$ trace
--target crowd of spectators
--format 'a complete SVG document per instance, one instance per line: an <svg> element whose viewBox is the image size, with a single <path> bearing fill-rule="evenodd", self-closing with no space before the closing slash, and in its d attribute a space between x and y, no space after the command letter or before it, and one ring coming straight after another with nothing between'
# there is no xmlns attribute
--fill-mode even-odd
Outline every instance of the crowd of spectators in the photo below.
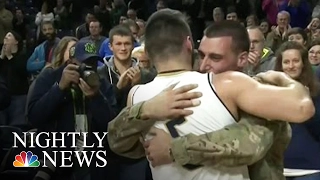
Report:
<svg viewBox="0 0 320 180"><path fill-rule="evenodd" d="M27 130L34 128L25 122L27 98L30 85L36 80L41 71L51 65L59 67L65 62L69 60L69 54L61 54L72 46L67 43L71 42L74 44L78 41L91 42L96 48L96 54L104 61L99 63L99 67L106 66L106 72L102 72L112 86L116 87L115 96L116 100L115 111L118 112L126 106L127 98L130 88L139 83L143 84L151 81L156 75L156 71L144 52L144 26L149 16L155 11L166 8L176 9L184 13L188 19L196 49L203 35L204 29L212 23L227 20L237 21L247 27L251 43L251 47L248 60L249 64L245 69L245 73L253 76L261 72L274 69L276 65L276 53L285 41L297 41L308 50L308 59L313 68L313 72L320 77L320 1L312 0L188 0L181 1L173 0L101 0L97 1L63 0L0 0L0 47L1 51L0 64L0 72L1 82L6 81L10 93L11 103L9 107L0 112L0 125L14 126ZM127 39L121 39L122 36L127 37L132 35L134 39L133 48L116 44L116 42L125 43ZM131 83L125 82L122 75L128 72L134 74ZM118 24L124 24L129 27L130 31L120 28ZM135 170L131 163L130 166L119 166L120 169L132 168L134 172ZM127 56L121 61L121 55ZM123 170L129 176L131 172ZM138 75L138 79L133 78Z"/></svg>

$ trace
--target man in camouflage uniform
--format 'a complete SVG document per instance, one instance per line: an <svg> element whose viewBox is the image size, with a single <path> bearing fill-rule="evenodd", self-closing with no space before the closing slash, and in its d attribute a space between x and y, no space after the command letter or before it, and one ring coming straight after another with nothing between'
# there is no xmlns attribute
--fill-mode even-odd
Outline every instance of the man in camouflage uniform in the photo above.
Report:
<svg viewBox="0 0 320 180"><path fill-rule="evenodd" d="M171 144L172 156L175 163L183 165L187 164L200 165L208 164L208 160L213 160L215 166L233 166L249 165L250 179L255 180L280 180L285 179L283 175L283 153L290 139L290 126L285 122L269 121L252 116L242 112L239 123L227 126L223 129L198 136L192 134L172 140ZM127 107L120 113L116 119L109 123L109 132L108 139L111 149L122 156L133 158L140 158L145 156L145 150L138 140L142 134L146 134L153 125L156 120L169 119L183 115L188 115L186 111L175 111L177 107L171 107L176 101L176 97L183 93L185 98L182 101L185 106L179 108L191 107L193 103L184 100L195 98L195 94L189 96L185 94L186 91L175 90L171 87L154 98L148 101L137 104L131 107Z"/></svg>
<svg viewBox="0 0 320 180"><path fill-rule="evenodd" d="M225 166L234 166L246 164L249 165L249 172L251 180L285 180L283 173L283 154L291 138L291 129L286 122L269 121L246 114L242 113L239 123L230 125L220 130L198 136L191 134L187 136L177 138L172 141L172 151L175 162L182 165L187 164L201 164L210 158L214 159L215 164ZM133 105L122 110L118 116L109 124L108 139L111 149L120 155L132 158L140 158L145 156L145 151L139 140L143 134L151 128L155 121L145 119L169 119L173 117L177 117L188 113L182 109L193 106L191 101L183 106L180 105L182 111L174 111L176 107L168 106L175 102L174 98L182 95L180 93L174 94L174 90L170 89L163 92L154 98L150 100ZM185 98L179 101L181 102L185 101L191 96L186 93L182 93ZM153 113L152 118L143 115L146 111ZM144 104L148 101L148 105ZM191 98L197 98L196 96Z"/></svg>

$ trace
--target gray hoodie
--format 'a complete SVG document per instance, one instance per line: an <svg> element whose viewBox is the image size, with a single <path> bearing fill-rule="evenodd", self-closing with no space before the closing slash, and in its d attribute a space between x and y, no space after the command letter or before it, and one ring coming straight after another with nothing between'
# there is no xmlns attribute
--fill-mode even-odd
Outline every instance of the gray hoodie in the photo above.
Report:
<svg viewBox="0 0 320 180"><path fill-rule="evenodd" d="M127 98L129 92L131 88L131 86L126 87L122 89L118 89L117 86L118 80L119 82L120 75L117 71L114 64L114 60L113 56L108 60L104 60L105 65L98 68L98 72L100 76L114 86L113 87L116 97L119 110L120 109L124 108L126 106ZM139 69L141 70L141 79L139 84L145 84L153 80L157 74L152 71L148 71L143 69ZM138 66L138 62L133 57L132 60L132 67Z"/></svg>
<svg viewBox="0 0 320 180"><path fill-rule="evenodd" d="M261 72L264 72L270 70L274 70L276 61L276 58L274 52L269 48L264 48L263 50L262 57L259 62L259 64L251 69L250 70L250 66L247 66L243 72L249 75L253 76Z"/></svg>

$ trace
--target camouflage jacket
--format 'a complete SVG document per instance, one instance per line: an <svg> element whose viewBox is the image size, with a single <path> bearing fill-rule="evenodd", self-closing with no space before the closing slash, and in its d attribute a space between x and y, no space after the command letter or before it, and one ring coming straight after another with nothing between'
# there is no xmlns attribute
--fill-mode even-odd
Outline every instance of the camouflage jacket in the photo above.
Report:
<svg viewBox="0 0 320 180"><path fill-rule="evenodd" d="M217 166L227 166L232 167L244 165L248 165L249 172L251 180L285 180L283 173L283 154L291 138L291 129L288 123L280 121L270 121L252 116L242 112L240 122L227 126L220 130L198 136L192 134L174 139L172 145L172 151L175 162L182 165L189 164L199 165L210 164ZM125 108L114 120L109 123L108 132L108 139L110 147L114 152L122 156L133 158L140 158L145 156L145 152L143 147L139 140L140 136L148 131L155 121L151 120L141 120L137 118L140 110L144 102Z"/></svg>

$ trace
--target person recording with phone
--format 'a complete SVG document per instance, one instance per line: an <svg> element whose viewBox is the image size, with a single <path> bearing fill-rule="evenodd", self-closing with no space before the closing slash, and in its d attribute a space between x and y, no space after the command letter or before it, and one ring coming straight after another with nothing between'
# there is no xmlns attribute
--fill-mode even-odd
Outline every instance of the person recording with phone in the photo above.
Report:
<svg viewBox="0 0 320 180"><path fill-rule="evenodd" d="M102 133L106 130L108 122L112 120L116 114L112 107L115 102L112 86L104 81L102 81L97 73L97 62L102 59L96 55L96 48L94 44L86 41L78 41L73 48L70 48L70 54L71 58L62 66L51 71L43 71L39 76L36 81L28 103L28 121L40 132L88 132L87 139L77 136L76 143L76 148L71 147L71 137L65 137L65 140L67 148L55 148L51 150L57 151L62 150L79 151L80 153L88 149L82 147L85 141L89 144L99 144L92 132L97 132ZM55 172L63 177L69 177L75 180L82 179L80 180L103 179L100 172L104 169L94 167L95 163L91 163L90 167L80 167L72 154L73 167L71 172L68 168L56 168ZM97 146L87 150L89 151L97 151ZM96 157L93 156L92 162L96 162ZM40 139L41 143L45 139Z"/></svg>

